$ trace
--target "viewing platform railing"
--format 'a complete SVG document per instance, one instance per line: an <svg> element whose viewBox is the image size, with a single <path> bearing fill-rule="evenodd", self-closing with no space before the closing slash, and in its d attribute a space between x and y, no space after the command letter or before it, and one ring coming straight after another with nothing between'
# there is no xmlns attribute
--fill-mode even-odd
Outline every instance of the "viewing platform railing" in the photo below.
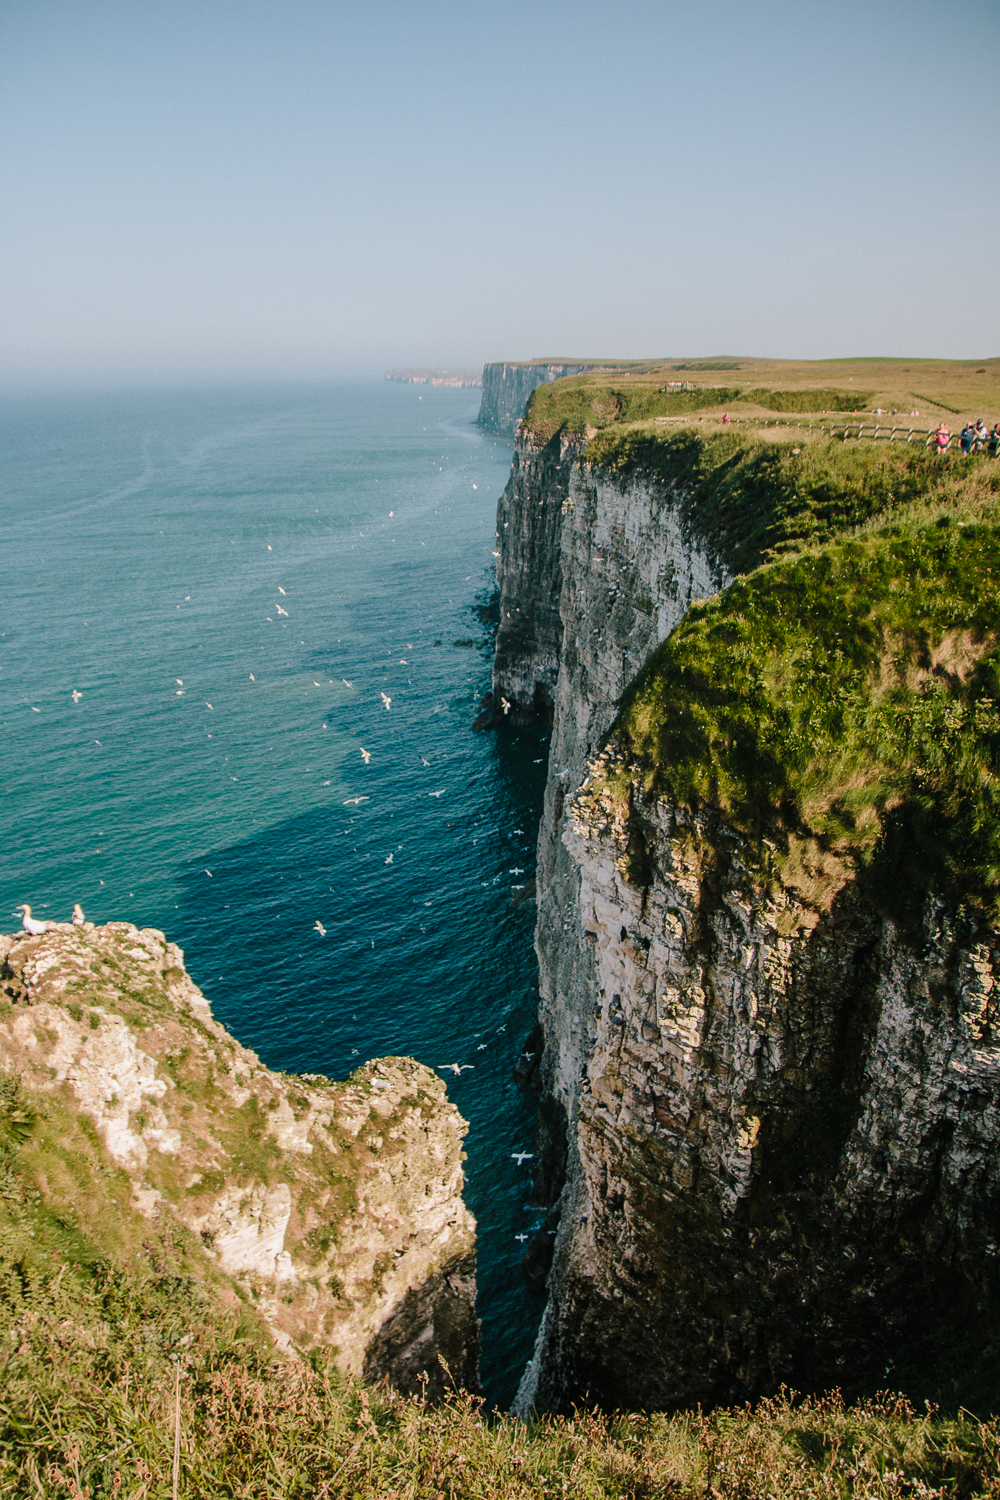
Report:
<svg viewBox="0 0 1000 1500"><path fill-rule="evenodd" d="M924 446L936 447L936 429L925 429L867 421L825 422L819 423L778 418L748 417L730 417L728 423L722 424L722 418L702 416L698 417L657 417L652 420L657 423L673 423L690 425L695 421L708 421L727 426L778 427L798 428L824 432L835 438L840 437L844 442L849 438L882 441L917 442ZM950 434L943 451L958 443L960 434Z"/></svg>

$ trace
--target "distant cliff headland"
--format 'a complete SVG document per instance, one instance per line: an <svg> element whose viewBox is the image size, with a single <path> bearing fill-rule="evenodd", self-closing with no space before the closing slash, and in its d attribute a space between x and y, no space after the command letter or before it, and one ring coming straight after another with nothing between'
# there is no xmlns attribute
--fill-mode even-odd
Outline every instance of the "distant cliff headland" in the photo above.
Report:
<svg viewBox="0 0 1000 1500"><path fill-rule="evenodd" d="M480 372L476 369L454 369L448 368L426 369L400 369L389 369L384 376L386 380L404 383L460 388L478 388L482 383Z"/></svg>

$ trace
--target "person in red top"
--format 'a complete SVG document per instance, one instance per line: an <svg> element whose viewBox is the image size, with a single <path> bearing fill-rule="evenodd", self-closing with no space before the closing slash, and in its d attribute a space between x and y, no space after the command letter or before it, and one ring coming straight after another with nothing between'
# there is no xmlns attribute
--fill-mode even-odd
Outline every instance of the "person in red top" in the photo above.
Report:
<svg viewBox="0 0 1000 1500"><path fill-rule="evenodd" d="M728 425L730 422L730 417L728 412L723 414L722 421L722 425Z"/></svg>
<svg viewBox="0 0 1000 1500"><path fill-rule="evenodd" d="M943 453L948 447L950 439L950 432L946 425L942 421L934 436L934 441L936 448L939 453Z"/></svg>

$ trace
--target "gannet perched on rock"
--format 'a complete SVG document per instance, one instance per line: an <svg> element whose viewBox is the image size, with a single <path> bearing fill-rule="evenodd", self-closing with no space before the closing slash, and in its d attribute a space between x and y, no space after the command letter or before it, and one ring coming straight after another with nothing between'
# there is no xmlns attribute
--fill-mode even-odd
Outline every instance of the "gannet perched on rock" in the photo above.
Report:
<svg viewBox="0 0 1000 1500"><path fill-rule="evenodd" d="M77 926L82 926L85 922L85 917L80 903L75 903L73 908L72 919L72 925Z"/></svg>
<svg viewBox="0 0 1000 1500"><path fill-rule="evenodd" d="M47 932L48 926L47 922L35 920L31 915L31 908L29 904L23 903L15 910L22 912L22 929L30 935L42 935Z"/></svg>

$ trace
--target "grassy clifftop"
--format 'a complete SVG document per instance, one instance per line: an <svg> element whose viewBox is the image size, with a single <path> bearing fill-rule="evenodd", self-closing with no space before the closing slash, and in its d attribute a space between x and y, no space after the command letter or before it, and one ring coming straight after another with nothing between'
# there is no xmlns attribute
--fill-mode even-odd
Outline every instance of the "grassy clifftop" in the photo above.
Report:
<svg viewBox="0 0 1000 1500"><path fill-rule="evenodd" d="M851 872L865 871L889 904L920 899L930 884L1000 919L1000 643L996 634L1000 580L1000 464L988 458L935 458L921 451L819 442L798 447L687 431L664 440L633 433L598 435L586 457L622 474L640 470L680 484L686 520L741 577L718 597L697 606L650 658L625 695L612 736L623 763L640 763L647 787L685 806L717 808L731 824L761 839L784 876L806 897L824 902Z"/></svg>
<svg viewBox="0 0 1000 1500"><path fill-rule="evenodd" d="M1000 418L1000 358L975 361L891 360L862 359L808 362L745 360L664 363L630 371L592 372L536 388L531 398L524 422L536 441L546 442L559 431L583 437L610 427L620 430L654 422L658 418L688 416L716 419L726 407L736 416L869 412L880 406L886 414L920 412L914 426L935 426L943 417L953 429L956 417Z"/></svg>

